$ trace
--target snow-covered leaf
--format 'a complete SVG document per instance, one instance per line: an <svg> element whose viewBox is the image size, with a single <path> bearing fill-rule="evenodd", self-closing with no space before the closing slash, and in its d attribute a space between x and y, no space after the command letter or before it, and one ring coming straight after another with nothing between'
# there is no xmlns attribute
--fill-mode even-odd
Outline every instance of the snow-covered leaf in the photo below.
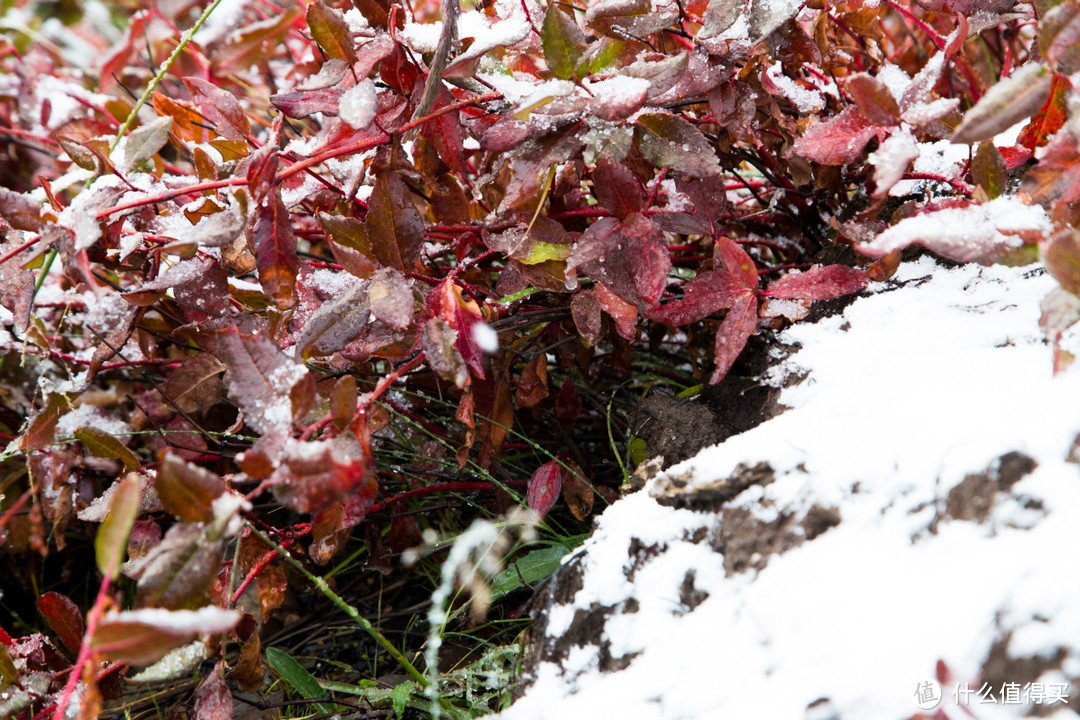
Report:
<svg viewBox="0 0 1080 720"><path fill-rule="evenodd" d="M1043 65L1029 64L1020 68L1007 78L992 86L973 108L966 112L963 121L950 140L955 143L971 143L990 140L995 136L1020 121L1035 114L1049 97L1052 75Z"/></svg>
<svg viewBox="0 0 1080 720"><path fill-rule="evenodd" d="M168 652L203 634L223 634L234 628L243 616L239 610L226 610L210 606L195 610L144 609L109 613L105 615L94 633L91 644L95 653L104 659L138 665L148 665L161 658Z"/></svg>

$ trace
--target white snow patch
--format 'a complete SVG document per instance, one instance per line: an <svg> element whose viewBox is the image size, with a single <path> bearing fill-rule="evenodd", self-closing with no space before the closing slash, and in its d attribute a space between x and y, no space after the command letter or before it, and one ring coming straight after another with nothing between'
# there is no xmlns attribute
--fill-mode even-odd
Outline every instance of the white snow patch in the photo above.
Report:
<svg viewBox="0 0 1080 720"><path fill-rule="evenodd" d="M1074 400L1080 396L1080 371L1052 377L1050 353L1038 328L1039 301L1056 283L1039 269L966 266L947 270L928 258L902 266L893 282L872 286L877 294L856 300L839 316L792 326L780 338L797 349L771 376L777 384L798 371L806 379L781 391L780 402L792 409L669 470L642 491L614 503L597 520L596 533L575 556L583 567L582 586L570 602L553 608L546 635L555 638L568 629L575 614L609 606L604 632L611 658L629 661L623 670L602 673L595 644L575 648L562 663L541 662L525 695L500 716L505 720L603 716L657 720L681 718L905 718L917 715L916 685L934 676L939 659L954 676L942 689L941 717L963 719L962 690L981 688L980 670L994 641L1012 632L1011 657L1051 656L1064 647L1066 672L1048 671L1037 682L1067 687L1080 665L1080 577L1067 571L1066 553L1080 541L1080 469L1066 460L1080 427ZM820 536L769 560L763 570L725 575L722 555L691 536L702 528L717 533L717 515L662 507L650 496L669 478L689 478L690 488L726 478L739 465L750 465L768 461L777 479L740 494L726 505L765 517L804 512L815 504L839 509L842 522ZM1038 464L1008 490L999 491L985 524L952 519L944 512L949 491L968 475L992 471L1001 455L1016 450ZM970 703L977 718L1020 718L1034 710L1032 703L1003 704L996 686L997 705ZM681 604L680 589L691 571L695 589L709 596L693 609ZM630 543L653 550L628 560Z"/></svg>
<svg viewBox="0 0 1080 720"><path fill-rule="evenodd" d="M473 341L485 352L489 354L495 353L499 349L499 344L497 332L487 324L482 322L477 322L472 325L471 330Z"/></svg>

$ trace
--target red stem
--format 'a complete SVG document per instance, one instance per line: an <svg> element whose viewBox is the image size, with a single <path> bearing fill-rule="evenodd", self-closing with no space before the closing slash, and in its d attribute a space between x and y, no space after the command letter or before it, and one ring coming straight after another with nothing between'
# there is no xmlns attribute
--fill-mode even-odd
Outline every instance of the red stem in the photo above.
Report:
<svg viewBox="0 0 1080 720"><path fill-rule="evenodd" d="M91 657L91 641L102 616L108 597L108 593L110 586L110 579L107 574L102 577L101 584L94 605L87 614L86 627L78 656L72 668L60 699L53 714L53 720L64 720L66 716L66 711L80 678L83 668Z"/></svg>
<svg viewBox="0 0 1080 720"><path fill-rule="evenodd" d="M241 596L247 588L266 567L279 555L279 551L276 547L266 553L260 559L250 570L231 596L230 601L230 606L235 606ZM288 538L279 543L282 549L287 549L295 543L294 539Z"/></svg>

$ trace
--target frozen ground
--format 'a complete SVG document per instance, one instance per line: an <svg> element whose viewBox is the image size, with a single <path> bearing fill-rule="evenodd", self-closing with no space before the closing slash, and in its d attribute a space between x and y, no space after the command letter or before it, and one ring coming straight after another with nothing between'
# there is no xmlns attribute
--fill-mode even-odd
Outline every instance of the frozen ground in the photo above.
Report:
<svg viewBox="0 0 1080 720"><path fill-rule="evenodd" d="M1080 369L1052 377L1051 352L1038 328L1039 302L1055 284L1037 268L943 268L926 258L902 267L895 280L817 324L796 324L780 338L797 349L772 374L787 412L649 480L646 489L615 503L599 518L595 534L550 583L531 688L501 717L506 720L606 717L649 720L707 718L937 718L1074 717L1080 700L1080 580L1073 553L1080 542Z"/></svg>

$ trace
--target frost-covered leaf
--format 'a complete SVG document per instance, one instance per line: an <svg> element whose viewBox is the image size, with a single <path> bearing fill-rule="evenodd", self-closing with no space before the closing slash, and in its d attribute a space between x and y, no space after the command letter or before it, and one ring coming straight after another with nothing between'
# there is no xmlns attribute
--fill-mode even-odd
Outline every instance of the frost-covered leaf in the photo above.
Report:
<svg viewBox="0 0 1080 720"><path fill-rule="evenodd" d="M551 3L544 17L541 32L541 40L545 59L550 70L555 77L563 79L571 79L575 77L575 72L586 45L585 37L574 17L570 15L556 3Z"/></svg>
<svg viewBox="0 0 1080 720"><path fill-rule="evenodd" d="M799 0L750 0L749 14L750 36L751 41L755 43L765 38L784 24L796 16L803 3Z"/></svg>
<svg viewBox="0 0 1080 720"><path fill-rule="evenodd" d="M553 459L543 464L534 472L529 481L527 491L527 505L541 518L547 515L559 498L562 486L564 471L558 460Z"/></svg>
<svg viewBox="0 0 1080 720"><path fill-rule="evenodd" d="M828 165L844 165L854 162L860 158L870 140L882 133L882 128L866 119L854 106L848 106L841 113L814 126L797 138L792 147L792 153L818 163Z"/></svg>
<svg viewBox="0 0 1080 720"><path fill-rule="evenodd" d="M747 294L737 301L724 318L716 334L714 350L714 370L710 380L710 384L716 384L726 376L745 346L757 323L757 300L754 296Z"/></svg>
<svg viewBox="0 0 1080 720"><path fill-rule="evenodd" d="M628 38L641 38L662 30L678 20L679 9L676 3L663 0L601 0L587 9L585 17L586 30L620 39Z"/></svg>
<svg viewBox="0 0 1080 720"><path fill-rule="evenodd" d="M973 108L965 113L963 121L950 140L955 143L971 143L990 140L999 133L1027 117L1034 115L1045 102L1050 92L1052 75L1044 66L1030 63L1018 69L1007 78L992 86Z"/></svg>
<svg viewBox="0 0 1080 720"><path fill-rule="evenodd" d="M125 574L137 579L136 605L140 607L191 608L202 605L219 571L227 538L236 531L236 512L247 503L236 493L222 493L212 502L212 516L205 522L181 522L169 528L161 542L144 555L125 566Z"/></svg>
<svg viewBox="0 0 1080 720"><path fill-rule="evenodd" d="M1071 75L1080 69L1080 3L1075 0L1067 0L1057 4L1042 15L1039 22L1038 35L1039 48L1042 54L1050 63L1056 72L1062 75Z"/></svg>
<svg viewBox="0 0 1080 720"><path fill-rule="evenodd" d="M423 223L418 211L412 202L408 189L395 171L378 172L369 202L367 225L367 233L370 240L372 253L381 265L407 272L411 271L417 263L423 241Z"/></svg>
<svg viewBox="0 0 1080 720"><path fill-rule="evenodd" d="M877 147L879 148L869 155L868 162L875 167L873 197L880 198L887 196L894 185L901 180L912 161L918 158L920 154L919 146L910 131L905 127L896 130Z"/></svg>
<svg viewBox="0 0 1080 720"><path fill-rule="evenodd" d="M297 351L302 358L327 356L344 348L362 332L370 319L369 282L364 282L353 286L333 299L322 304L306 321L297 340Z"/></svg>
<svg viewBox="0 0 1080 720"><path fill-rule="evenodd" d="M867 285L865 274L857 268L835 264L833 265L816 265L803 272L787 274L769 285L766 294L774 298L813 301L828 300L862 291Z"/></svg>
<svg viewBox="0 0 1080 720"><path fill-rule="evenodd" d="M701 40L718 36L731 27L742 14L746 8L747 0L709 0L706 11L703 16L703 24L696 37Z"/></svg>
<svg viewBox="0 0 1080 720"><path fill-rule="evenodd" d="M443 319L436 317L430 319L425 323L421 340L426 359L432 370L441 378L454 382L457 387L463 388L468 379L468 370L461 355L456 346L457 332Z"/></svg>
<svg viewBox="0 0 1080 720"><path fill-rule="evenodd" d="M1042 208L1025 204L1013 197L1001 197L979 205L974 204L963 207L950 207L906 218L879 234L874 240L858 247L859 251L878 258L892 251L914 244L920 245L944 257L957 262L976 262L990 264L1028 243L1035 242L1051 230L1049 220Z"/></svg>
<svg viewBox="0 0 1080 720"><path fill-rule="evenodd" d="M193 464L186 462L174 454L169 452L165 457L158 469L154 482L154 486L166 510L182 521L197 523L211 519L213 502L227 490L226 486L222 478L217 474Z"/></svg>
<svg viewBox="0 0 1080 720"><path fill-rule="evenodd" d="M95 653L104 659L138 665L148 665L159 659L172 649L180 646L201 635L216 635L223 634L233 629L241 619L242 615L238 610L227 610L210 606L195 610L144 609L109 613L104 616L95 631L91 644Z"/></svg>
<svg viewBox="0 0 1080 720"><path fill-rule="evenodd" d="M41 228L44 221L42 217L43 205L29 195L15 192L5 187L0 187L0 216L14 228L20 230L38 232Z"/></svg>
<svg viewBox="0 0 1080 720"><path fill-rule="evenodd" d="M847 92L863 117L874 124L888 127L898 125L900 120L900 108L896 99L884 82L866 73L856 73L845 81L844 87Z"/></svg>
<svg viewBox="0 0 1080 720"><path fill-rule="evenodd" d="M296 301L296 280L299 269L299 259L297 253L297 242L292 227L291 216L276 192L269 201L256 207L249 230L249 241L254 251L258 266L260 283L277 308L284 310L292 307Z"/></svg>
<svg viewBox="0 0 1080 720"><path fill-rule="evenodd" d="M390 268L382 268L374 273L370 281L368 296L372 317L397 330L405 330L412 324L414 313L414 298L412 288L405 276L398 271Z"/></svg>
<svg viewBox="0 0 1080 720"><path fill-rule="evenodd" d="M233 720L233 698L224 678L224 664L220 659L213 669L203 680L195 692L195 701L194 708L196 717L206 720Z"/></svg>
<svg viewBox="0 0 1080 720"><path fill-rule="evenodd" d="M377 107L376 89L373 80L366 78L356 85L342 93L338 101L337 108L339 116L355 130L364 130L370 127L376 115Z"/></svg>
<svg viewBox="0 0 1080 720"><path fill-rule="evenodd" d="M277 498L284 506L301 513L320 513L350 494L362 491L373 495L376 489L372 459L365 454L359 442L350 434L327 440L303 441L291 439L287 441L281 463L270 477Z"/></svg>
<svg viewBox="0 0 1080 720"><path fill-rule="evenodd" d="M307 373L307 368L287 357L267 336L242 333L234 326L213 333L214 346L212 351L226 366L225 380L229 397L243 411L245 421L260 433L289 426L294 417L289 392Z"/></svg>
<svg viewBox="0 0 1080 720"><path fill-rule="evenodd" d="M139 163L150 159L160 151L168 141L173 123L172 118L167 116L157 118L133 130L127 137L124 148L125 156L125 169L135 168Z"/></svg>
<svg viewBox="0 0 1080 720"><path fill-rule="evenodd" d="M647 113L638 116L635 131L635 139L643 157L658 168L669 167L696 177L704 177L720 173L719 161L708 139L695 127L681 117L664 113Z"/></svg>

